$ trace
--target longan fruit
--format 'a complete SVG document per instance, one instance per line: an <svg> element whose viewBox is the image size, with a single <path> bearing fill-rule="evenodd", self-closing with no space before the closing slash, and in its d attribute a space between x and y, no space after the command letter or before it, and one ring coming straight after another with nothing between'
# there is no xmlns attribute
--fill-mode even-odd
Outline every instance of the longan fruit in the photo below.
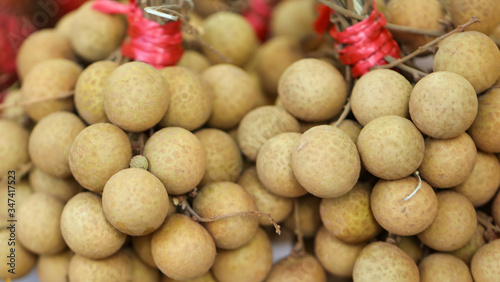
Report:
<svg viewBox="0 0 500 282"><path fill-rule="evenodd" d="M93 259L77 254L76 254L71 258L69 266L69 276L68 274L69 281L76 282L101 281L117 282L122 281L131 281L132 275L133 273L132 262L130 258L124 250L121 250L113 255L102 259Z"/></svg>
<svg viewBox="0 0 500 282"><path fill-rule="evenodd" d="M469 282L473 282L472 277L469 268L463 261L458 258L449 254L439 253L433 253L422 260L419 265L419 269L421 282L440 281Z"/></svg>
<svg viewBox="0 0 500 282"><path fill-rule="evenodd" d="M155 266L154 268L149 266L145 263L139 259L139 258L132 249L126 248L124 250L128 256L131 261L132 267L132 273L131 282L160 282L160 272Z"/></svg>
<svg viewBox="0 0 500 282"><path fill-rule="evenodd" d="M207 58L203 55L195 51L191 50L185 50L181 58L177 63L177 66L181 67L185 67L198 72L200 73L207 69L211 65Z"/></svg>
<svg viewBox="0 0 500 282"><path fill-rule="evenodd" d="M357 144L357 141L360 133L363 127L361 124L354 120L346 119L342 121L341 121L339 125L337 127L345 133L350 137L354 144ZM330 124L331 126L335 126L336 122L337 121L335 121Z"/></svg>
<svg viewBox="0 0 500 282"><path fill-rule="evenodd" d="M45 117L36 124L31 133L28 146L31 159L35 166L43 172L55 177L64 178L71 176L69 161L70 150L73 143L79 133L85 128L85 124L75 114L67 112L55 112Z"/></svg>
<svg viewBox="0 0 500 282"><path fill-rule="evenodd" d="M363 126L372 120L382 116L393 115L409 118L409 113L408 104L413 87L407 79L396 71L384 69L377 69L369 72L361 77L354 85L351 96L351 105L352 111L358 122Z"/></svg>
<svg viewBox="0 0 500 282"><path fill-rule="evenodd" d="M2 156L2 160L0 163L0 178L4 178L8 175L8 171L18 169L20 165L26 164L29 161L30 157L28 153L28 148L29 132L19 124L13 121L4 119L0 119L0 145L0 156Z"/></svg>
<svg viewBox="0 0 500 282"><path fill-rule="evenodd" d="M414 261L403 251L394 245L384 242L374 242L365 247L358 256L354 265L353 272L353 277L354 281L364 282L365 281L399 281L404 282L413 281L418 282L420 278L418 267Z"/></svg>
<svg viewBox="0 0 500 282"><path fill-rule="evenodd" d="M271 270L273 258L271 242L267 234L260 227L257 232L250 242L240 248L233 250L219 250L212 268L212 271L216 279L221 282L228 282L237 281L242 282L263 281Z"/></svg>
<svg viewBox="0 0 500 282"><path fill-rule="evenodd" d="M64 204L60 201L53 197L43 193L35 192L25 199L23 203L18 210L18 230L17 234L20 242L29 250L37 254L48 255L58 253L66 248L66 244L61 233L60 224L60 219Z"/></svg>
<svg viewBox="0 0 500 282"><path fill-rule="evenodd" d="M133 248L138 257L145 263L149 266L154 268L158 268L157 267L152 255L151 244L152 234L147 234L149 235L141 236L133 236L131 237L132 245Z"/></svg>
<svg viewBox="0 0 500 282"><path fill-rule="evenodd" d="M163 224L153 235L151 245L153 258L159 269L166 275L174 279L183 280L193 279L206 273L212 266L214 262L216 254L216 249L214 241L207 230L202 227L199 223L195 222L188 216L179 214L173 214L167 218Z"/></svg>
<svg viewBox="0 0 500 282"><path fill-rule="evenodd" d="M73 21L77 13L77 10L73 10L63 15L57 22L54 28L56 32L60 33L62 35L68 39L68 43L70 42L69 39L71 38L71 34L73 29Z"/></svg>
<svg viewBox="0 0 500 282"><path fill-rule="evenodd" d="M345 194L353 188L359 177L360 169L360 160L356 146L346 134L339 129L326 125L314 127L304 133L296 144L292 154L292 166L295 176L300 184L310 193L318 197L325 198L334 198Z"/></svg>
<svg viewBox="0 0 500 282"><path fill-rule="evenodd" d="M80 257L84 256L85 258L98 260L106 258L116 253L122 246L125 242L127 236L117 230L108 222L103 211L101 197L91 192L84 192L78 194L68 201L63 210L61 217L61 223L60 227L65 241L71 249Z"/></svg>
<svg viewBox="0 0 500 282"><path fill-rule="evenodd" d="M6 119L14 121L20 124L24 124L28 121L28 117L25 110L23 106L16 106L22 102L22 93L20 89L16 89L14 90L8 90L7 94L2 102L5 107L0 113L0 119Z"/></svg>
<svg viewBox="0 0 500 282"><path fill-rule="evenodd" d="M83 190L82 188L75 179L71 177L67 178L57 178L43 172L39 169L34 167L29 174L29 182L31 186L35 192L42 192L54 197L60 201L65 203L71 198L75 195ZM16 186L16 190L18 189Z"/></svg>
<svg viewBox="0 0 500 282"><path fill-rule="evenodd" d="M87 127L77 135L71 147L69 155L69 166L74 177L83 187L93 192L102 193L104 187L107 181L117 172L128 167L132 154L131 144L125 132L115 125L107 123L97 123Z"/></svg>
<svg viewBox="0 0 500 282"><path fill-rule="evenodd" d="M402 250L417 263L420 261L423 255L424 249L423 251L423 246L420 241L416 236L398 236L395 245Z"/></svg>
<svg viewBox="0 0 500 282"><path fill-rule="evenodd" d="M492 206L492 215L496 224L499 226L500 226L500 193L497 193L497 195L494 200Z"/></svg>
<svg viewBox="0 0 500 282"><path fill-rule="evenodd" d="M438 203L438 213L433 223L426 229L417 235L420 240L426 245L438 251L453 251L458 249L465 245L471 238L476 230L477 223L476 214L473 206L466 197L454 191L442 191L437 193Z"/></svg>
<svg viewBox="0 0 500 282"><path fill-rule="evenodd" d="M318 230L322 225L319 209L321 199L311 195L311 193L296 199L298 207L298 219L300 227L302 233L305 238L310 238L314 237ZM295 207L293 207L292 211L284 222L284 226L290 230L295 232L296 226L295 211Z"/></svg>
<svg viewBox="0 0 500 282"><path fill-rule="evenodd" d="M468 132L476 144L477 148L487 153L500 153L500 118L497 117L500 113L500 89L496 88L492 88L492 89L483 94L478 97L479 102L477 114L474 121L468 131Z"/></svg>
<svg viewBox="0 0 500 282"><path fill-rule="evenodd" d="M474 255L471 262L471 270L474 281L479 282L486 282L493 281L497 280L500 275L500 240L497 239L482 246Z"/></svg>
<svg viewBox="0 0 500 282"><path fill-rule="evenodd" d="M456 26L464 24L469 20L471 16L477 16L480 21L466 28L466 30L472 30L481 32L487 35L491 34L500 23L500 18L496 16L500 13L500 7L495 0L465 1L463 0L444 0L446 10L450 15L453 22Z"/></svg>
<svg viewBox="0 0 500 282"><path fill-rule="evenodd" d="M135 61L124 64L115 69L108 78L105 86L104 101L104 109L109 121L127 131L138 132L144 131L153 127L163 118L169 106L170 95L167 84L161 72L150 65L145 63Z"/></svg>
<svg viewBox="0 0 500 282"><path fill-rule="evenodd" d="M53 255L41 255L38 261L37 275L40 282L67 282L68 278L70 261L73 254L71 250L67 250L60 253Z"/></svg>
<svg viewBox="0 0 500 282"><path fill-rule="evenodd" d="M49 99L47 100L34 103L24 106L26 112L30 118L37 122L51 113L59 111L66 111L71 112L74 108L73 97L58 99L58 97L67 93L73 89L82 70L80 66L70 60L57 58L43 61L35 66L25 78L21 87L22 95L21 101L26 102L41 99Z"/></svg>
<svg viewBox="0 0 500 282"><path fill-rule="evenodd" d="M178 280L170 278L164 275L162 275L161 280L161 282L217 282L214 277L211 271L209 271L203 275L193 279L185 280Z"/></svg>
<svg viewBox="0 0 500 282"><path fill-rule="evenodd" d="M86 121L89 124L93 124L101 122L107 122L108 120L104 108L104 88L107 80L113 71L118 67L117 63L109 61L98 61L85 68L79 77L75 87L74 101L76 109L82 119Z"/></svg>
<svg viewBox="0 0 500 282"><path fill-rule="evenodd" d="M455 256L459 258L464 261L468 265L470 265L472 258L476 251L486 243L484 236L485 232L485 228L480 224L478 222L476 230L472 237L465 245L458 249L448 253Z"/></svg>
<svg viewBox="0 0 500 282"><path fill-rule="evenodd" d="M185 129L177 127L169 127L158 131L149 138L144 147L144 155L149 162L149 171L161 180L169 194L176 195L187 193L196 187L202 179L206 169L206 154L201 143L195 135Z"/></svg>
<svg viewBox="0 0 500 282"><path fill-rule="evenodd" d="M295 256L291 255L284 258L274 264L266 280L268 282L302 281L326 282L326 274L324 269L314 256L307 254L300 256Z"/></svg>
<svg viewBox="0 0 500 282"><path fill-rule="evenodd" d="M9 189L8 181L4 181L6 182L0 184L0 220L5 220L1 222L4 222L8 227L7 220L12 219L17 219L18 215L14 213L15 218L11 218L9 214L9 209L12 207L9 207ZM27 180L24 179L20 181L16 181L15 185L9 185L15 187L15 203L17 207L20 207L25 200L32 194L33 194L33 190L30 184ZM12 191L12 187L10 190ZM0 227L2 226L0 223Z"/></svg>
<svg viewBox="0 0 500 282"><path fill-rule="evenodd" d="M423 136L414 124L409 120L405 118L397 116L383 116L373 120L366 125L361 131L357 141L357 146L363 165L369 172L377 177L388 180L396 180L407 176L416 171L422 162L425 151L425 145Z"/></svg>
<svg viewBox="0 0 500 282"><path fill-rule="evenodd" d="M342 109L346 101L346 84L342 75L335 67L323 61L316 59L302 59L294 63L287 68L282 75L279 81L278 91L280 99L287 111L297 118L302 120L311 122L328 120L338 114Z"/></svg>
<svg viewBox="0 0 500 282"><path fill-rule="evenodd" d="M453 138L466 131L473 122L476 116L478 108L478 100L475 92L471 84L463 77L455 73L443 71L436 71L421 79L415 86L411 94L409 102L409 109L411 118L414 123L422 133L434 138Z"/></svg>
<svg viewBox="0 0 500 282"><path fill-rule="evenodd" d="M226 10L230 8L228 4L225 1L221 0L193 0L194 4L194 8L196 13L203 17L206 17L217 12Z"/></svg>
<svg viewBox="0 0 500 282"><path fill-rule="evenodd" d="M284 35L293 37L300 40L307 36L307 35L314 34L313 23L316 18L313 1L307 0L292 0L288 1L282 1L275 6L271 16L270 31L275 37Z"/></svg>
<svg viewBox="0 0 500 282"><path fill-rule="evenodd" d="M10 239L15 235L7 228L0 228L0 255L2 258L3 263L0 264L0 279L4 279L6 280L9 278L16 279L22 277L31 272L35 265L37 258L34 254L27 250L23 245L18 242L15 246L15 251L14 253L15 259L9 258L12 254L11 249L14 246L9 246ZM13 268L15 268L14 273L8 271ZM10 266L9 263L14 263Z"/></svg>
<svg viewBox="0 0 500 282"><path fill-rule="evenodd" d="M193 210L200 216L206 218L221 216L233 213L255 211L256 207L251 195L245 189L239 185L231 182L215 182L206 186L200 190L193 202ZM254 215L237 215L210 222L205 222L204 226L213 237L218 248L227 249L236 249L248 243L254 236L257 231L259 222L259 218Z"/></svg>

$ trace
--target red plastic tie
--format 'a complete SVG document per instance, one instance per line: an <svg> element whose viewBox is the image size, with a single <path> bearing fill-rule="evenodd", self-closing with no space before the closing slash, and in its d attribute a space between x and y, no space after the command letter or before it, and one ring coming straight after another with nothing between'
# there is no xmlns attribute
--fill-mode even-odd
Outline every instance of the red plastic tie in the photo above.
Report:
<svg viewBox="0 0 500 282"><path fill-rule="evenodd" d="M170 21L162 25L154 21L145 18L142 11L138 6L135 0L129 0L130 4L123 4L108 0L96 0L92 6L93 9L108 14L126 14L129 25L127 32L130 37L122 43L121 54L132 59L150 64L159 69L168 66L174 65L179 61L183 54L182 41L182 34L180 30L182 22L179 18L177 21Z"/></svg>
<svg viewBox="0 0 500 282"><path fill-rule="evenodd" d="M368 73L373 66L387 64L384 58L389 55L395 58L400 58L400 49L398 44L392 37L392 35L385 26L387 22L383 14L376 10L376 4L374 1L374 8L371 14L365 19L357 24L353 25L339 33L334 25L331 29L329 33L335 40L335 48L339 54L340 61L344 64L352 66L351 73L354 79ZM326 6L322 5L319 9L319 15L315 23L315 31L321 34L326 31L329 23L329 12L335 12Z"/></svg>
<svg viewBox="0 0 500 282"><path fill-rule="evenodd" d="M272 14L273 4L271 4L270 0L249 0L249 10L244 13L244 16L253 27L257 36L262 43L267 37L268 33L271 14Z"/></svg>

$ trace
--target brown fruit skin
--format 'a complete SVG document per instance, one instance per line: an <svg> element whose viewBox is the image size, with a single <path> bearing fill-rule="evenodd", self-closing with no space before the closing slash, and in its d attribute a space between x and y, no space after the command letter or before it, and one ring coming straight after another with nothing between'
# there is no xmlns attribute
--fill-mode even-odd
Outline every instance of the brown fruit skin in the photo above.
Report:
<svg viewBox="0 0 500 282"><path fill-rule="evenodd" d="M314 33L313 27L313 23L316 17L314 10L314 2L309 0L294 0L290 1L282 1L275 6L271 16L270 31L274 37L279 36L290 36L298 40L302 39L306 36Z"/></svg>
<svg viewBox="0 0 500 282"><path fill-rule="evenodd" d="M71 176L69 161L70 150L73 143L77 136L85 127L85 125L75 114L67 112L55 112L45 117L36 124L31 133L28 146L31 159L35 166L45 173L55 177L65 178Z"/></svg>
<svg viewBox="0 0 500 282"><path fill-rule="evenodd" d="M299 183L310 193L318 197L325 198L333 198L338 197L350 191L358 180L361 166L360 160L356 146L347 135L337 128L326 125L314 127L303 134L297 143L292 153L292 165L293 171Z"/></svg>
<svg viewBox="0 0 500 282"><path fill-rule="evenodd" d="M451 255L442 253L433 253L422 260L419 265L419 269L421 280L421 282L443 281L458 282L473 282L472 277L469 269L467 265L461 260Z"/></svg>
<svg viewBox="0 0 500 282"><path fill-rule="evenodd" d="M373 120L366 125L361 131L357 141L357 147L364 167L372 174L380 178L388 180L395 180L412 174L420 165L424 157L425 147L423 136L413 123L407 119L397 116L383 116Z"/></svg>
<svg viewBox="0 0 500 282"><path fill-rule="evenodd" d="M180 60L178 61L177 66L181 67L185 67L200 73L207 69L211 65L207 58L203 55L195 51L191 50L185 50Z"/></svg>
<svg viewBox="0 0 500 282"><path fill-rule="evenodd" d="M275 106L262 106L251 111L244 116L239 125L238 130L238 143L241 150L248 159L255 161L258 153L260 149L268 139L278 134L286 132L299 132L300 128L298 121L294 117L284 110Z"/></svg>
<svg viewBox="0 0 500 282"><path fill-rule="evenodd" d="M345 133L350 137L354 144L357 144L357 141L360 133L363 127L363 126L356 121L347 119L341 121L339 125L337 127ZM337 121L335 121L330 124L331 126L335 126L336 122Z"/></svg>
<svg viewBox="0 0 500 282"><path fill-rule="evenodd" d="M314 243L315 255L327 271L335 275L343 277L350 277L352 276L354 264L358 255L366 245L365 243L357 244L348 244L343 242L327 231L325 227L321 227L316 235Z"/></svg>
<svg viewBox="0 0 500 282"><path fill-rule="evenodd" d="M72 32L70 37L71 45L76 54L88 62L93 62L104 59L119 47L123 40L125 33L125 26L123 19L118 15L107 14L97 11L92 8L92 3L86 3L77 10L72 22Z"/></svg>
<svg viewBox="0 0 500 282"><path fill-rule="evenodd" d="M251 210L256 211L256 206L250 194L244 188L237 184L229 182L217 182L208 185L199 191L198 195L193 202L193 208L198 215L205 218L215 217L238 212L247 212ZM258 228L259 218L254 215L249 215L245 216L237 215L211 222L207 222L203 225L213 237L218 248L227 249L236 249L248 243L254 236Z"/></svg>
<svg viewBox="0 0 500 282"><path fill-rule="evenodd" d="M185 129L177 127L169 127L158 131L148 139L144 147L144 156L149 160L149 171L161 180L169 194L176 195L183 194L194 189L203 177L206 167L206 154L202 145L195 135Z"/></svg>
<svg viewBox="0 0 500 282"><path fill-rule="evenodd" d="M140 62L132 62L121 65L113 71L107 80L105 88L104 99L104 106L105 112L109 120L113 123L126 131L139 132L149 129L155 125L162 119L166 112L169 105L170 96L167 83L161 73L152 66L148 64Z"/></svg>
<svg viewBox="0 0 500 282"><path fill-rule="evenodd" d="M213 107L212 102L213 94L211 89L207 82L203 80L200 74L187 68L181 67L167 67L160 70L167 84L170 94L170 104L165 115L158 124L163 127L171 127L175 126L184 128L191 131L201 127L209 119Z"/></svg>
<svg viewBox="0 0 500 282"><path fill-rule="evenodd" d="M252 102L258 97L258 90L251 78L245 71L235 66L227 64L219 64L208 68L202 74L203 79L209 84L213 91L214 96L213 101L213 110L208 122L209 126L221 129L229 129L238 125L241 120L254 106Z"/></svg>
<svg viewBox="0 0 500 282"><path fill-rule="evenodd" d="M25 110L23 106L18 106L18 103L22 102L22 93L20 89L15 89L11 90L7 90L7 94L2 102L5 108L0 112L0 119L5 119L14 121L20 124L24 124L28 121L28 117Z"/></svg>
<svg viewBox="0 0 500 282"><path fill-rule="evenodd" d="M500 193L498 193L493 202L492 207L492 215L494 219L497 226L500 226Z"/></svg>
<svg viewBox="0 0 500 282"><path fill-rule="evenodd" d="M418 282L420 277L417 265L415 263L406 253L394 245L384 242L374 242L365 247L357 258L353 270L353 277L354 281L364 282L365 281L387 281L398 282L396 281L406 282L413 281Z"/></svg>
<svg viewBox="0 0 500 282"><path fill-rule="evenodd" d="M76 254L71 258L69 266L69 276L68 274L69 281L76 282L101 281L118 282L132 282L133 272L132 262L130 258L127 254L124 249L111 256L103 259L96 260L88 258L78 254Z"/></svg>
<svg viewBox="0 0 500 282"><path fill-rule="evenodd" d="M424 247L416 236L405 236L397 238L400 240L396 240L396 246L402 250L411 258L417 263L420 261L423 255L423 249Z"/></svg>
<svg viewBox="0 0 500 282"><path fill-rule="evenodd" d="M307 192L300 184L297 180L293 172L292 165L292 152L301 136L301 134L292 132L278 134L266 141L259 151L256 162L256 167L259 179L268 191L276 195L283 197L298 197L306 194Z"/></svg>
<svg viewBox="0 0 500 282"><path fill-rule="evenodd" d="M466 131L473 122L476 116L478 109L478 100L475 92L471 84L463 77L455 73L444 71L437 71L421 79L415 86L411 94L409 102L409 109L411 118L415 124L422 133L434 138L453 138Z"/></svg>
<svg viewBox="0 0 500 282"><path fill-rule="evenodd" d="M155 268L157 268L157 266L153 259L151 247L151 241L153 233L148 235L142 236L132 236L131 239L133 248L138 257L145 263L149 266Z"/></svg>
<svg viewBox="0 0 500 282"><path fill-rule="evenodd" d="M304 256L295 257L291 255L282 259L273 265L270 273L266 280L268 282L276 282L299 281L305 281L326 282L326 276L325 271L321 265L314 256L309 254L305 254Z"/></svg>
<svg viewBox="0 0 500 282"><path fill-rule="evenodd" d="M500 162L494 154L488 154L477 150L477 160L472 172L465 181L452 189L467 197L476 208L483 205L493 198L500 185Z"/></svg>
<svg viewBox="0 0 500 282"><path fill-rule="evenodd" d="M500 64L497 63L500 61L500 51L494 42L485 34L475 31L468 31L454 34L441 41L438 45L438 50L434 56L433 63L433 71L450 71L461 75L467 79L474 88L477 94L481 93L493 85L500 75Z"/></svg>
<svg viewBox="0 0 500 282"><path fill-rule="evenodd" d="M54 28L56 32L57 32L62 35L69 40L70 39L73 27L73 19L75 18L76 12L78 10L74 10L64 14L57 22Z"/></svg>
<svg viewBox="0 0 500 282"><path fill-rule="evenodd" d="M482 225L478 223L476 230L472 237L467 244L456 250L448 253L459 258L464 261L468 265L470 265L472 258L476 251L486 243L486 241L484 237L485 229Z"/></svg>
<svg viewBox="0 0 500 282"><path fill-rule="evenodd" d="M281 222L290 215L293 207L293 199L281 197L273 194L268 191L259 180L255 166L253 166L245 170L238 181L238 184L242 186L252 197L258 210L265 213L269 213L276 222ZM263 226L268 226L272 225L269 219L265 216L259 218L259 224Z"/></svg>
<svg viewBox="0 0 500 282"><path fill-rule="evenodd" d="M106 258L116 253L125 242L127 236L117 230L108 222L103 211L101 197L90 192L82 192L71 198L64 207L61 217L61 230L65 241L73 252L87 258L96 260Z"/></svg>
<svg viewBox="0 0 500 282"><path fill-rule="evenodd" d="M70 249L65 251L54 255L41 255L38 261L37 275L40 282L67 282L69 269L69 264L73 253Z"/></svg>
<svg viewBox="0 0 500 282"><path fill-rule="evenodd" d="M203 275L193 279L185 280L176 280L168 277L164 275L162 275L161 280L161 282L217 282L214 277L212 273L212 272L209 271Z"/></svg>
<svg viewBox="0 0 500 282"><path fill-rule="evenodd" d="M478 97L479 104L478 108L478 112L475 119L468 132L473 139L478 149L488 153L500 153L500 117L499 119L500 111L500 89L496 88L492 88L492 89L483 94Z"/></svg>
<svg viewBox="0 0 500 282"><path fill-rule="evenodd" d="M409 81L405 77L393 70L381 69L371 71L363 76L355 83L351 96L351 103L352 111L360 125L365 125L372 120L379 117L389 115L394 115L409 118L409 112L408 105L410 94L413 88Z"/></svg>
<svg viewBox="0 0 500 282"><path fill-rule="evenodd" d="M496 281L500 275L500 240L496 239L481 247L474 255L472 259L471 266L471 271L475 282L483 282Z"/></svg>
<svg viewBox="0 0 500 282"><path fill-rule="evenodd" d="M59 59L54 59L46 60L36 65L24 79L21 90L23 102L41 99L50 99L45 101L30 104L24 107L29 117L37 122L51 113L59 111L66 111L71 112L74 108L73 98L69 97L61 99L55 99L73 89L82 70L82 68L71 60Z"/></svg>
<svg viewBox="0 0 500 282"><path fill-rule="evenodd" d="M146 170L137 168L128 168L120 171L113 175L107 182L104 188L102 199L103 210L109 222L117 229L123 233L133 236L141 236L149 234L160 227L166 218L170 203L168 195L165 188L159 179Z"/></svg>
<svg viewBox="0 0 500 282"><path fill-rule="evenodd" d="M437 193L438 203L438 213L433 223L423 232L418 234L418 238L426 245L436 250L445 252L457 250L466 244L471 238L476 230L477 222L475 209L470 202L465 196L453 191L442 191Z"/></svg>
<svg viewBox="0 0 500 282"><path fill-rule="evenodd" d="M416 28L428 30L439 31L442 29L439 21L444 17L441 5L438 0L391 0L386 4L387 9L384 13L389 23ZM434 39L434 37L423 35L419 35L407 32L397 31L391 30L392 35L397 41L403 45L403 49L408 49L409 52L415 50L420 46L424 45Z"/></svg>
<svg viewBox="0 0 500 282"><path fill-rule="evenodd" d="M333 117L341 111L346 101L346 85L343 77L339 71L331 65L323 61L316 59L302 59L289 66L282 75L279 81L278 91L280 99L287 111L297 118L302 120L311 122L316 121L324 121Z"/></svg>
<svg viewBox="0 0 500 282"><path fill-rule="evenodd" d="M297 198L298 203L299 215L299 222L302 233L305 238L311 238L315 236L316 232L322 225L319 209L321 199L311 195L312 194L308 194L302 197ZM294 232L296 228L295 215L295 208L293 208L290 214L284 222L284 226L290 230Z"/></svg>
<svg viewBox="0 0 500 282"><path fill-rule="evenodd" d="M174 214L166 218L164 223L153 235L151 244L153 257L159 269L166 275L172 278L180 280L186 280L195 278L204 274L211 268L214 262L216 254L216 249L214 241L208 232L198 223L193 221L190 217L179 214Z"/></svg>
<svg viewBox="0 0 500 282"><path fill-rule="evenodd" d="M131 145L126 133L116 126L108 123L97 123L86 128L80 132L72 144L69 156L69 164L72 174L79 183L85 188L93 192L102 193L106 182L116 173L123 169L127 168L131 159L132 153ZM95 167L99 167L98 171Z"/></svg>
<svg viewBox="0 0 500 282"><path fill-rule="evenodd" d="M251 56L256 50L258 45L256 36L252 27L244 17L236 13L221 11L210 16L203 21L201 38L210 46L229 59L231 64L238 66L243 66L249 60ZM215 64L226 62L220 55L204 45L203 46L204 52L210 61Z"/></svg>
<svg viewBox="0 0 500 282"><path fill-rule="evenodd" d="M372 190L370 202L371 202L371 209L376 220L384 229L396 235L405 236L415 235L423 231L432 224L437 215L438 209L438 201L435 193L432 188L424 181L421 182L421 187L419 191L406 201L403 200L414 191L420 183L415 177L407 177L402 179L391 181L379 180Z"/></svg>
<svg viewBox="0 0 500 282"><path fill-rule="evenodd" d="M17 72L21 80L25 80L24 79L34 66L46 60L57 58L64 58L70 60L74 60L74 55L69 40L55 30L53 29L43 29L33 33L29 37L24 40L19 49L16 59Z"/></svg>
<svg viewBox="0 0 500 282"><path fill-rule="evenodd" d="M1 178L6 177L9 170L18 169L19 166L28 162L30 158L28 152L28 148L29 132L19 124L13 121L4 119L0 119L0 140L0 155L2 159L0 163L0 172Z"/></svg>
<svg viewBox="0 0 500 282"><path fill-rule="evenodd" d="M233 250L219 250L212 268L212 272L217 280L221 282L230 282L235 281L244 282L263 281L266 277L271 269L273 260L271 242L266 233L260 228L259 228L253 239L241 248Z"/></svg>
<svg viewBox="0 0 500 282"><path fill-rule="evenodd" d="M133 250L129 248L125 248L124 250L131 261L133 270L131 282L160 282L160 272L155 266L154 268L149 266L139 259L139 258Z"/></svg>
<svg viewBox="0 0 500 282"><path fill-rule="evenodd" d="M103 122L108 122L108 120L104 108L104 90L107 80L113 71L119 66L117 63L109 61L99 61L90 65L84 69L79 77L75 87L74 101L76 109L82 119L89 124L93 124Z"/></svg>
<svg viewBox="0 0 500 282"><path fill-rule="evenodd" d="M419 168L420 176L430 185L434 188L450 188L464 182L472 172L476 163L477 155L477 150L472 139L465 132L457 137L450 139L435 139L427 137L425 141L425 156Z"/></svg>
<svg viewBox="0 0 500 282"><path fill-rule="evenodd" d="M64 203L65 203L75 195L83 191L83 189L74 178L60 178L54 177L43 172L36 167L31 170L29 177L29 182L31 186L35 192L42 192L54 197Z"/></svg>
<svg viewBox="0 0 500 282"><path fill-rule="evenodd" d="M34 254L28 251L22 244L16 243L15 250L15 274L8 272L11 267L6 263L10 263L10 257L8 260L8 256L11 255L10 248L12 248L8 245L11 234L10 230L6 228L0 228L0 256L2 257L3 263L0 264L0 279L5 279L9 278L16 279L24 276L30 272L35 266L37 258Z"/></svg>
<svg viewBox="0 0 500 282"><path fill-rule="evenodd" d="M500 19L497 14L500 14L500 7L497 1L493 0L478 0L474 1L458 0L444 0L446 9L450 14L454 24L457 26L465 23L469 20L471 16L475 16L479 18L480 22L474 24L466 28L466 30L472 30L481 32L487 35L491 34L500 23Z"/></svg>
<svg viewBox="0 0 500 282"><path fill-rule="evenodd" d="M224 11L229 9L229 8L228 4L224 1L218 0L193 0L194 4L194 11L202 17L206 17L214 13L216 13L220 11Z"/></svg>
<svg viewBox="0 0 500 282"><path fill-rule="evenodd" d="M338 239L344 242L354 244L363 243L376 236L382 229L375 219L370 208L370 185L366 183L357 183L351 191L344 195L333 199L322 199L320 206L320 213L322 221L326 229Z"/></svg>

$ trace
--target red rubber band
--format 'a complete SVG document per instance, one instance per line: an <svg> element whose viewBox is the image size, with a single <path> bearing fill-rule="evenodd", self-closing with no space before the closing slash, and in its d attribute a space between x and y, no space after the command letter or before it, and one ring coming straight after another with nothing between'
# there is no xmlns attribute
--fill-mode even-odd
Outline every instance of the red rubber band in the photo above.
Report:
<svg viewBox="0 0 500 282"><path fill-rule="evenodd" d="M253 27L257 36L262 43L267 37L269 28L270 18L272 13L273 5L269 0L249 0L249 10L244 13L243 15Z"/></svg>

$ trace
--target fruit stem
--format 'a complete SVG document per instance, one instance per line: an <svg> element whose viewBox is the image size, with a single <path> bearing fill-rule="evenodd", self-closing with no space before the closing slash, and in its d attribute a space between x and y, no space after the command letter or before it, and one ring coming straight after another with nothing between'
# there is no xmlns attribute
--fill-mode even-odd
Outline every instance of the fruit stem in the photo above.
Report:
<svg viewBox="0 0 500 282"><path fill-rule="evenodd" d="M489 242L497 239L500 237L495 233L500 233L500 227L499 227L492 223L493 218L489 216L485 213L481 211L477 211L476 213L477 219L478 222L486 228L485 234L484 235L485 237Z"/></svg>
<svg viewBox="0 0 500 282"><path fill-rule="evenodd" d="M414 81L417 81L429 74L427 73L422 71L404 64L402 63L395 66L396 67L404 71L406 71L412 74ZM393 57L388 55L383 59L389 63L391 63L397 60L397 59Z"/></svg>
<svg viewBox="0 0 500 282"><path fill-rule="evenodd" d="M305 254L303 234L300 226L299 209L298 200L294 199L294 213L295 227L295 231L294 231L297 236L297 241L292 252L292 255L299 257L303 256Z"/></svg>
<svg viewBox="0 0 500 282"><path fill-rule="evenodd" d="M410 195L406 197L403 201L406 201L413 197L418 191L421 188L422 184L421 177L419 176L419 172L418 170L414 173L418 179L419 182L417 187Z"/></svg>
<svg viewBox="0 0 500 282"><path fill-rule="evenodd" d="M338 127L342 121L344 121L348 115L351 109L351 103L350 99L348 99L346 105L345 103L344 109L341 115L337 121L335 122L334 127Z"/></svg>

